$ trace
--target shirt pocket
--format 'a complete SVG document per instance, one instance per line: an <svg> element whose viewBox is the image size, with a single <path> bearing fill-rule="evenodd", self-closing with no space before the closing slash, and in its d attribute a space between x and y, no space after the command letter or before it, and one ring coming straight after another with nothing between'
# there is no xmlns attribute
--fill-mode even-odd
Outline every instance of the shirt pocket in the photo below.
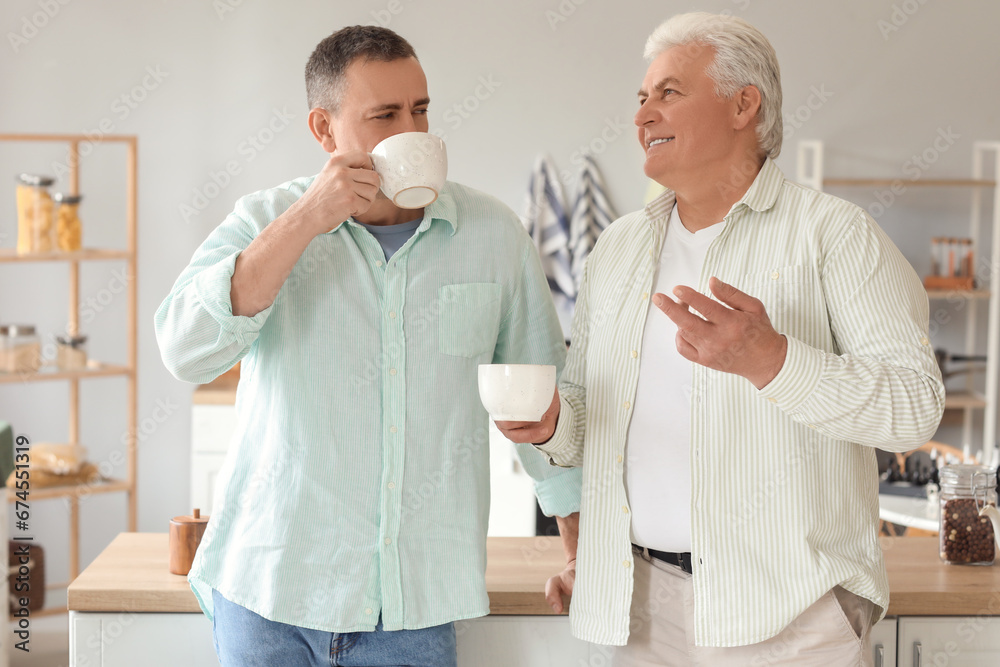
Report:
<svg viewBox="0 0 1000 667"><path fill-rule="evenodd" d="M467 283L442 286L439 290L440 313L439 322L439 351L446 355L471 358L486 354L492 355L497 339L501 313L501 286L495 283Z"/></svg>
<svg viewBox="0 0 1000 667"><path fill-rule="evenodd" d="M799 338L806 337L810 339L811 344L815 344L815 325L819 322L826 322L826 307L816 269L807 265L790 265L745 275L742 290L761 301L774 328L780 332Z"/></svg>

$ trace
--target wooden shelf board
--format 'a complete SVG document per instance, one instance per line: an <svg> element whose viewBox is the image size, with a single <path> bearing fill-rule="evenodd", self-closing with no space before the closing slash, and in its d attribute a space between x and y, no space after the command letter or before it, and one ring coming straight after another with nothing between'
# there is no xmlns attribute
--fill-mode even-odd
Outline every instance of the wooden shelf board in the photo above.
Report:
<svg viewBox="0 0 1000 667"><path fill-rule="evenodd" d="M77 371L61 370L54 366L43 365L39 372L23 373L16 373L0 372L0 383L35 382L70 379L83 379L95 377L102 377L124 375L130 375L132 371L126 366L110 364L99 364L98 366Z"/></svg>
<svg viewBox="0 0 1000 667"><path fill-rule="evenodd" d="M977 394L972 394L965 392L951 392L946 395L945 402L945 409L983 408L987 404L985 399L981 396Z"/></svg>
<svg viewBox="0 0 1000 667"><path fill-rule="evenodd" d="M823 178L823 186L842 187L890 187L897 183L907 187L994 187L998 183L994 180L974 179L918 179L914 180L899 178Z"/></svg>
<svg viewBox="0 0 1000 667"><path fill-rule="evenodd" d="M88 248L73 252L56 252L40 253L18 254L15 248L0 248L0 263L31 262L66 262L96 260L126 260L131 258L131 254L128 250Z"/></svg>
<svg viewBox="0 0 1000 667"><path fill-rule="evenodd" d="M950 290L932 289L927 291L928 299L950 299L955 298L969 300L986 300L990 298L991 294L990 290Z"/></svg>
<svg viewBox="0 0 1000 667"><path fill-rule="evenodd" d="M127 491L132 487L127 480L110 479L94 484L87 484L34 488L29 489L28 495L29 501L41 500L68 496L78 494L82 496L88 495ZM7 488L7 501L12 502L18 500L15 489Z"/></svg>

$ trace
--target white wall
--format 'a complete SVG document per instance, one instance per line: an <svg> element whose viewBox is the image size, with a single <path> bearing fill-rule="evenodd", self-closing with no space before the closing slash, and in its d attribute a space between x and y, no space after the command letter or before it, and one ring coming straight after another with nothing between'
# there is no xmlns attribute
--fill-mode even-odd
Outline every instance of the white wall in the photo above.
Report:
<svg viewBox="0 0 1000 667"><path fill-rule="evenodd" d="M82 132L104 127L140 136L140 374L139 529L165 532L170 516L187 512L190 387L171 378L159 361L151 325L154 311L193 251L241 194L318 171L326 158L307 130L302 74L307 55L321 38L343 25L383 21L413 42L428 74L432 103L431 126L447 133L452 178L491 192L519 211L535 155L544 150L572 174L581 148L593 147L619 213L638 208L647 187L630 119L645 66L640 56L645 37L662 18L687 9L726 10L745 17L769 35L782 62L785 102L787 144L778 164L794 175L795 140L816 137L828 141L830 173L905 177L905 161L933 146L940 129L958 136L931 166L927 177L967 177L973 139L1000 139L1000 52L996 39L1000 5L992 0L842 0L838 2L755 0L616 0L513 0L485 3L454 0L135 2L124 0L5 0L0 16L0 132ZM926 271L929 237L962 232L967 194L910 189L879 219L920 273ZM65 268L54 266L0 267L0 322L33 322L50 335L65 327ZM122 149L100 144L83 162L85 240L89 245L113 244L122 221ZM65 438L65 388L57 384L0 389L0 414L36 441ZM81 295L105 301L88 326L92 355L118 362L123 358L124 297L114 294L116 264L85 266ZM97 462L122 449L124 382L114 379L86 383L81 437ZM21 171L47 171L59 154L45 148L0 146L0 245L14 245L13 175ZM125 525L121 495L90 498L82 505L84 565ZM52 581L65 569L65 510L55 501L33 504L35 534L48 549ZM873 189L841 191L864 205L877 199ZM229 163L240 173L228 179L219 175ZM250 136L268 142L258 150L249 143ZM185 215L182 206L203 208Z"/></svg>

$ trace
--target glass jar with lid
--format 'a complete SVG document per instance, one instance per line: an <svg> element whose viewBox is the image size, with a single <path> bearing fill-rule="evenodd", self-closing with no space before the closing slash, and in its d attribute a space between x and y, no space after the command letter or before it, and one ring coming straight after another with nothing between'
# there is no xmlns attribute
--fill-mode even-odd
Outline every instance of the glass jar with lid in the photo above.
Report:
<svg viewBox="0 0 1000 667"><path fill-rule="evenodd" d="M55 181L51 177L29 174L19 174L17 181L16 197L18 216L18 234L17 253L22 254L41 253L50 252L53 247L53 202L48 190Z"/></svg>
<svg viewBox="0 0 1000 667"><path fill-rule="evenodd" d="M38 371L41 365L41 349L40 340L35 331L35 327L30 325L9 325L2 328L3 333L2 342L4 367L0 369L8 373L28 373Z"/></svg>
<svg viewBox="0 0 1000 667"><path fill-rule="evenodd" d="M80 250L82 243L82 228L78 212L79 204L82 199L82 195L74 195L62 193L57 193L52 197L55 204L55 234L56 246L60 251L69 252Z"/></svg>
<svg viewBox="0 0 1000 667"><path fill-rule="evenodd" d="M87 360L86 344L87 340L87 336L57 336L57 349L56 364L62 370L80 370L86 368Z"/></svg>
<svg viewBox="0 0 1000 667"><path fill-rule="evenodd" d="M986 466L970 464L945 465L940 471L940 527L939 531L940 557L947 564L962 564L993 565L996 553L996 544L992 522L987 517L980 515L980 509L988 505L997 506L997 481L995 469Z"/></svg>

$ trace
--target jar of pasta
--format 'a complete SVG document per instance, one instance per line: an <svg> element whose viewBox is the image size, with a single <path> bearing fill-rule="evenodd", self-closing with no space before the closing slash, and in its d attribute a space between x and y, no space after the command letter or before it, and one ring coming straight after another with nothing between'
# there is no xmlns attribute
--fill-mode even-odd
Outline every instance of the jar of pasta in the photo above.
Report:
<svg viewBox="0 0 1000 667"><path fill-rule="evenodd" d="M17 250L19 254L43 253L52 251L53 245L53 204L49 189L55 180L51 177L29 174L20 174L18 178L16 197L18 216L18 237Z"/></svg>
<svg viewBox="0 0 1000 667"><path fill-rule="evenodd" d="M41 349L40 340L33 325L9 325L2 328L3 338L2 346L4 351L3 358L5 367L0 370L10 373L30 373L37 372L41 366Z"/></svg>
<svg viewBox="0 0 1000 667"><path fill-rule="evenodd" d="M76 195L57 193L53 197L56 208L55 238L57 247L60 251L69 252L81 250L82 228L78 213L79 204L82 199L82 195Z"/></svg>

